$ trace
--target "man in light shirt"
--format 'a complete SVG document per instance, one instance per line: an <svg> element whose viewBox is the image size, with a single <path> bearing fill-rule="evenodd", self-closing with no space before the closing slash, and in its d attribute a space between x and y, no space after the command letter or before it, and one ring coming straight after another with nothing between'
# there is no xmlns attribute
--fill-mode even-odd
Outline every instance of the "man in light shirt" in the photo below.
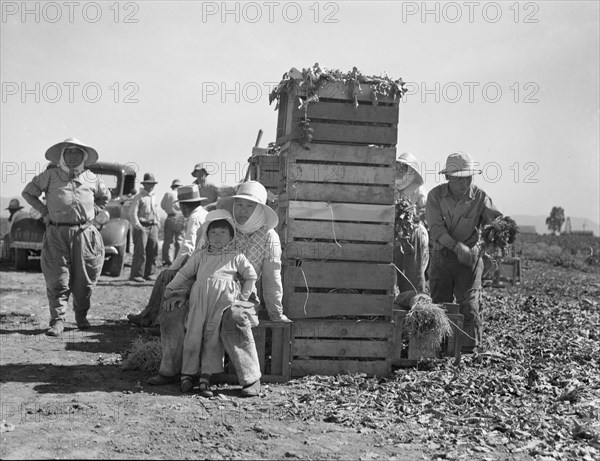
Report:
<svg viewBox="0 0 600 461"><path fill-rule="evenodd" d="M137 282L141 282L154 279L159 242L158 233L159 223L158 208L154 189L157 182L152 173L146 173L143 180L141 182L143 189L137 194L133 200L130 212L130 220L133 230L133 235L134 251L130 276L130 280Z"/></svg>

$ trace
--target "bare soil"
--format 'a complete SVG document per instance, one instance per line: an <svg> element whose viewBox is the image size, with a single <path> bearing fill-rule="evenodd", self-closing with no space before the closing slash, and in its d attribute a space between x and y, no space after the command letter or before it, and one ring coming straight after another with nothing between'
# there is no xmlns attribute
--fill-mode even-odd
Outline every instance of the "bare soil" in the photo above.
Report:
<svg viewBox="0 0 600 461"><path fill-rule="evenodd" d="M4 422L1 437L0 457L4 459L77 458L98 459L115 458L300 459L415 459L423 454L422 447L409 443L399 444L389 443L375 430L351 428L328 422L303 421L288 415L287 408L294 397L308 391L301 382L295 381L290 384L264 385L260 398L243 399L239 397L239 386L222 385L213 399L204 399L197 395L181 395L178 384L161 387L146 386L148 374L121 370L120 361L138 334L150 338L147 332L126 322L126 314L141 309L149 297L152 285L130 283L128 266L120 278L101 277L94 294L89 319L93 327L86 331L77 330L71 305L62 339L45 336L49 316L43 276L35 264L30 272L16 272L6 263L0 267L0 364L1 418Z"/></svg>

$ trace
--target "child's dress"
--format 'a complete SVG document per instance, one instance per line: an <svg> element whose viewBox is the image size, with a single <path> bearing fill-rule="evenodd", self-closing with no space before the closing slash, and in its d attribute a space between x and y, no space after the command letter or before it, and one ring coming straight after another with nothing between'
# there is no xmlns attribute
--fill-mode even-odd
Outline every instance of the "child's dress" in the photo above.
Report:
<svg viewBox="0 0 600 461"><path fill-rule="evenodd" d="M182 375L194 375L198 373L201 365L203 373L213 374L223 372L224 349L220 337L220 327L222 315L225 309L238 299L240 292L240 285L236 278L236 274L240 275L243 280L257 280L257 275L252 265L244 255L236 250L231 248L213 253L209 253L206 247L193 255L179 272L168 286L171 290L176 290L184 285L186 280L195 278L196 280L191 290L188 316L186 322L186 330L183 347Z"/></svg>

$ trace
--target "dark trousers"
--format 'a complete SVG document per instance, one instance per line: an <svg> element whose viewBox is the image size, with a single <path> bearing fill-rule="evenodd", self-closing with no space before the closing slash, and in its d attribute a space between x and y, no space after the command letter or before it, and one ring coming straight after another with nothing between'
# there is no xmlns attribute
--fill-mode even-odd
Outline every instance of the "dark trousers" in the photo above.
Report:
<svg viewBox="0 0 600 461"><path fill-rule="evenodd" d="M158 225L151 226L133 229L133 235L134 251L130 278L139 277L147 278L155 273L156 269L156 262L158 254L159 239L158 236Z"/></svg>

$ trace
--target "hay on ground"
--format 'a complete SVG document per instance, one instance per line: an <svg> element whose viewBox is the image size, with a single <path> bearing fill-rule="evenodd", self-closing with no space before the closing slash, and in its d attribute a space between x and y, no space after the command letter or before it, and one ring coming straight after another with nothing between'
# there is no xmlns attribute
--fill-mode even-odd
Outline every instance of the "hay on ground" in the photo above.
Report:
<svg viewBox="0 0 600 461"><path fill-rule="evenodd" d="M124 370L139 370L145 372L156 372L159 370L162 354L161 344L159 338L154 338L150 340L145 340L141 337L137 337L132 343L132 347L128 350L127 355L121 365Z"/></svg>

